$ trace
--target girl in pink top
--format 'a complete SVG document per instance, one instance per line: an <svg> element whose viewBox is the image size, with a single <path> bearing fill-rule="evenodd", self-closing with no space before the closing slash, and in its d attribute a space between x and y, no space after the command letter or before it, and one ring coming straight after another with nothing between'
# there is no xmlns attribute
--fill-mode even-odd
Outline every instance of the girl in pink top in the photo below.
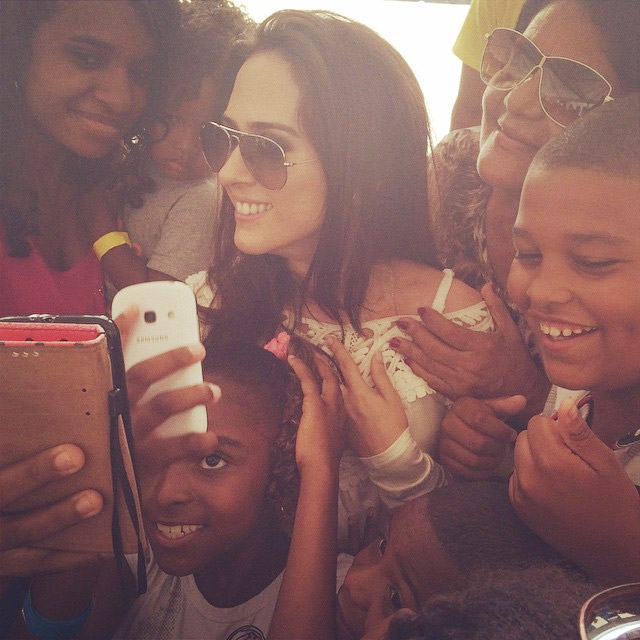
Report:
<svg viewBox="0 0 640 640"><path fill-rule="evenodd" d="M43 1L35 3L0 1L0 122L0 300L0 315L42 312L61 313L97 313L106 311L99 257L125 239L118 233L104 237L104 223L115 204L107 187L113 183L115 165L125 146L142 133L148 99L178 17L178 0L126 2ZM92 252L92 244L102 236L103 242Z"/></svg>

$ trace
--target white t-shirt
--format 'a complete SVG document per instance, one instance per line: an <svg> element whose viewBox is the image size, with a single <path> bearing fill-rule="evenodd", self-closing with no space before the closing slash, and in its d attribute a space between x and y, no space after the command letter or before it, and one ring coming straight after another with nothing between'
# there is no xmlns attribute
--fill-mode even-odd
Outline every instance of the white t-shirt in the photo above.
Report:
<svg viewBox="0 0 640 640"><path fill-rule="evenodd" d="M136 599L112 639L147 640L265 640L274 611L282 578L282 573L260 593L246 602L232 608L218 608L211 605L200 592L192 575L180 577L168 575L162 571L151 554L147 564L147 574L148 588L146 593ZM337 589L341 586L354 558L346 554L339 554L337 564ZM136 555L126 557L129 562L135 564Z"/></svg>

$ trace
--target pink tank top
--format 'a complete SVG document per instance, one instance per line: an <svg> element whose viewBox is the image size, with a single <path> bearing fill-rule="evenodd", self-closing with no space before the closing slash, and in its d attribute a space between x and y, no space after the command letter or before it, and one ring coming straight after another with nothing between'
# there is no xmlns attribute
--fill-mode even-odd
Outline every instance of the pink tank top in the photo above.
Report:
<svg viewBox="0 0 640 640"><path fill-rule="evenodd" d="M54 271L48 266L35 246L31 242L31 254L25 258L16 258L8 256L4 233L0 229L0 316L13 315L27 315L35 313L66 314L106 314L107 309L104 291L104 284L102 268L92 250L79 262L66 271Z"/></svg>

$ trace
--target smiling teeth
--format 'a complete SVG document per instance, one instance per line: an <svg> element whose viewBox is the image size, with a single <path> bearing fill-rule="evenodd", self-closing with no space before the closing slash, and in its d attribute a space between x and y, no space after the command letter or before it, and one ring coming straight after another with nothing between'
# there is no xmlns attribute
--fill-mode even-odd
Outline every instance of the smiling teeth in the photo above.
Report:
<svg viewBox="0 0 640 640"><path fill-rule="evenodd" d="M157 529L165 536L172 539L177 539L193 533L202 528L202 525L189 524L173 525L165 525L160 523L156 523Z"/></svg>
<svg viewBox="0 0 640 640"><path fill-rule="evenodd" d="M258 204L256 203L240 202L236 202L236 210L239 214L244 215L254 215L259 213L263 213L271 209L273 205L262 203Z"/></svg>
<svg viewBox="0 0 640 640"><path fill-rule="evenodd" d="M575 335L579 335L593 331L595 327L570 328L566 327L562 328L544 323L540 323L540 331L544 334L550 336L551 338L568 337Z"/></svg>

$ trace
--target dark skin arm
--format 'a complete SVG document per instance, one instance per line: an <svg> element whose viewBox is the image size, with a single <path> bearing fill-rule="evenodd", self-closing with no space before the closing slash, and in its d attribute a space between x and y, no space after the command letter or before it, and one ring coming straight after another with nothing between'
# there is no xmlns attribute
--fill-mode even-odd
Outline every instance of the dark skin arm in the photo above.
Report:
<svg viewBox="0 0 640 640"><path fill-rule="evenodd" d="M296 463L299 469L301 482L291 543L285 571L268 636L270 640L297 638L321 640L333 640L336 636L335 598L337 543L337 502L339 461L344 447L344 416L338 380L321 357L315 356L316 365L322 378L320 389L308 368L299 358L290 357L289 362L299 379L304 393L303 410L296 442Z"/></svg>
<svg viewBox="0 0 640 640"><path fill-rule="evenodd" d="M164 273L148 268L145 258L141 256L130 246L123 244L108 251L101 259L101 264L104 270L106 279L118 289L131 285L143 282L157 280L174 280L175 278ZM90 234L93 242L105 234L119 229L118 220L123 205L118 194L112 190L101 187L96 187L88 192L83 199L84 219L89 220Z"/></svg>
<svg viewBox="0 0 640 640"><path fill-rule="evenodd" d="M484 479L496 476L500 467L516 437L516 432L504 421L507 417L520 411L525 402L523 395L481 400L465 396L455 401L442 420L439 442L439 459L442 465L454 474L467 479Z"/></svg>
<svg viewBox="0 0 640 640"><path fill-rule="evenodd" d="M519 435L516 443L513 474L510 479L509 492L511 501L520 518L545 541L597 579L611 585L638 581L640 574L640 495L610 448L601 441L580 415L573 400L567 399L560 405L557 421L540 415L532 418L527 429Z"/></svg>
<svg viewBox="0 0 640 640"><path fill-rule="evenodd" d="M516 426L523 426L531 416L542 411L550 386L543 370L533 361L518 328L513 321L504 303L488 284L480 290L493 319L495 328L493 332L474 331L454 323L432 309L419 309L422 322L407 317L399 321L399 326L409 334L414 341L398 339L397 350L409 359L412 370L421 377L434 389L451 399L469 396L480 398L492 398L509 395L525 395L528 404L515 416L511 416L510 423Z"/></svg>
<svg viewBox="0 0 640 640"><path fill-rule="evenodd" d="M97 513L101 510L103 502L99 493L90 489L79 492L59 502L19 516L9 516L1 515L4 506L50 482L77 472L83 467L85 460L82 450L73 444L62 444L0 469L0 573L4 576L14 576L29 577L38 573L71 567L85 560L84 554L32 548L28 546ZM8 579L0 578L0 595L5 593L9 583Z"/></svg>

